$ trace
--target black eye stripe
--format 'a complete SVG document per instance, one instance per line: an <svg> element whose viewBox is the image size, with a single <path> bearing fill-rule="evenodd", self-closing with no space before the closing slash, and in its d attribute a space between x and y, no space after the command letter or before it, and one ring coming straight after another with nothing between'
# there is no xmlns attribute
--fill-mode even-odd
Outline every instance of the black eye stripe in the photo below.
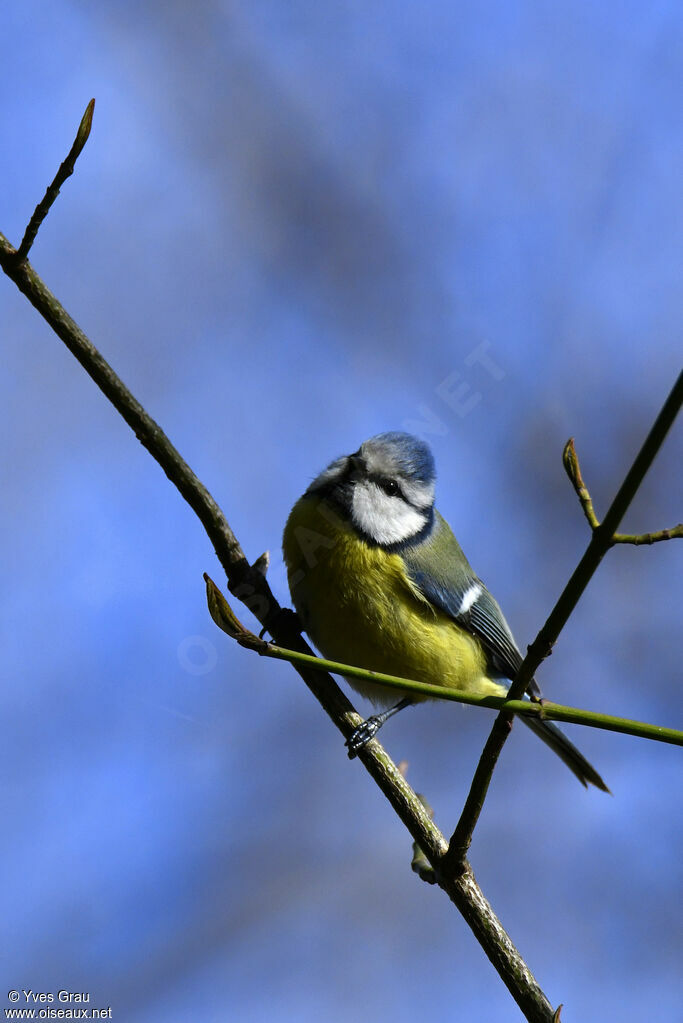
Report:
<svg viewBox="0 0 683 1023"><path fill-rule="evenodd" d="M424 505L416 503L408 497L402 488L400 482L396 478L381 475L377 473L369 473L366 478L388 496L401 498L406 504L424 514L425 509Z"/></svg>
<svg viewBox="0 0 683 1023"><path fill-rule="evenodd" d="M368 474L368 480L389 496L397 496L404 497L400 486L397 479L377 474Z"/></svg>

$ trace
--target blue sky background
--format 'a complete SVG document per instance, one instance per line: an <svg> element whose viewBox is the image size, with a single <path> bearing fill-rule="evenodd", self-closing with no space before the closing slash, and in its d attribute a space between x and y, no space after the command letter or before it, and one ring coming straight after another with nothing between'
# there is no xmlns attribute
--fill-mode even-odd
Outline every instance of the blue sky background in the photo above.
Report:
<svg viewBox="0 0 683 1023"><path fill-rule="evenodd" d="M587 542L587 526L561 467L561 447L572 434L600 515L606 507L680 368L683 125L680 110L683 15L679 4L473 3L90 3L25 1L3 6L2 173L0 228L15 243L69 145L88 99L98 99L91 141L32 249L32 263L214 493L250 557L272 551L271 584L288 600L278 545L288 509L320 468L380 429L416 428L432 443L440 474L437 502L525 646L537 632ZM221 577L209 543L194 516L86 375L8 280L0 281L2 478L0 484L2 686L0 971L4 988L89 991L92 1007L112 1005L113 1018L138 1023L196 1021L487 1019L518 1021L521 1016L456 911L411 874L409 837L292 670L234 647L205 612L202 571ZM615 796L585 791L530 733L518 726L504 752L472 847L472 865L500 917L565 1021L673 1019L681 1002L681 754L676 748L577 727L570 733L604 776ZM607 557L539 677L546 695L561 702L681 727L682 546L616 549ZM430 799L442 830L452 830L492 718L486 712L436 704L404 713L382 735L393 757L409 760L409 781ZM632 530L658 529L681 520L681 427L668 440L624 524Z"/></svg>

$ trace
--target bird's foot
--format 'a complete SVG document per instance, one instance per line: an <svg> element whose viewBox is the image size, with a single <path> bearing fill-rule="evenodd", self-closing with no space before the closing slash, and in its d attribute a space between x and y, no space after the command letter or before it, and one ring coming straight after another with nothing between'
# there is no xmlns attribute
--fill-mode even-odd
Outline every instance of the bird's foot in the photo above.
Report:
<svg viewBox="0 0 683 1023"><path fill-rule="evenodd" d="M410 695L403 698L392 707L376 715L372 715L359 725L345 742L348 749L348 755L350 759L355 758L363 747L372 739L387 720L392 717L402 709L413 704L413 699Z"/></svg>
<svg viewBox="0 0 683 1023"><path fill-rule="evenodd" d="M381 715L372 715L359 725L345 742L348 752L349 759L355 758L361 750L375 735L383 723L385 718Z"/></svg>

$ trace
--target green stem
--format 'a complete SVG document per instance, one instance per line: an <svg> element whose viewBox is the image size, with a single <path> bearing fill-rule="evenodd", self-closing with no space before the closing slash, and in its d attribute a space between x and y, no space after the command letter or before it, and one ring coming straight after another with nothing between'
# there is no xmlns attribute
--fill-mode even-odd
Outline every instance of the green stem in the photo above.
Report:
<svg viewBox="0 0 683 1023"><path fill-rule="evenodd" d="M683 731L546 701L541 703L504 697L475 695L471 693L384 674L332 661L280 647L273 644L263 643L263 648L257 648L260 655L309 666L316 670L333 673L348 678L357 678L432 699L438 699L551 720L588 726L668 743L683 746ZM244 642L240 645L250 646L254 644Z"/></svg>
<svg viewBox="0 0 683 1023"><path fill-rule="evenodd" d="M648 545L676 538L683 538L683 524L679 524L674 527L663 529L659 531L642 534L627 534L615 533L612 539L613 544Z"/></svg>

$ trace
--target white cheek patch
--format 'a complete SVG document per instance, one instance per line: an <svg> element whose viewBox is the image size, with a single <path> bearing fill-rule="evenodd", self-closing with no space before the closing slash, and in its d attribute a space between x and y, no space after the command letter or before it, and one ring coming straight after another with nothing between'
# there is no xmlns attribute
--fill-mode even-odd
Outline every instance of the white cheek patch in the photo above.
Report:
<svg viewBox="0 0 683 1023"><path fill-rule="evenodd" d="M388 545L404 541L418 533L426 524L428 516L408 505L400 496L388 496L375 483L365 480L356 482L353 490L352 507L351 512L353 521L359 530L381 545Z"/></svg>

